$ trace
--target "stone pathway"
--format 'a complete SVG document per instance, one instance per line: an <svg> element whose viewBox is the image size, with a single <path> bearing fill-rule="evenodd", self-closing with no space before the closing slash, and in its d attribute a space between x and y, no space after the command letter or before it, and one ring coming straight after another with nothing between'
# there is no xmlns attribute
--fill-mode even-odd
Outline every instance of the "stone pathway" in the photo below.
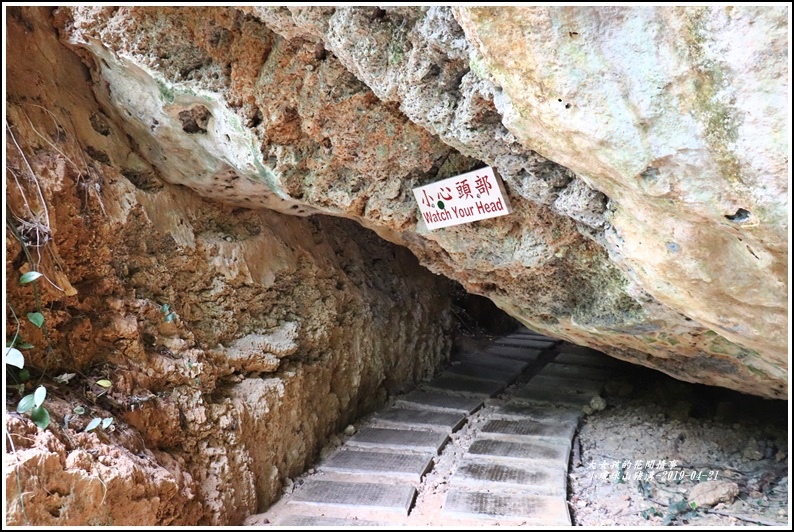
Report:
<svg viewBox="0 0 794 532"><path fill-rule="evenodd" d="M252 524L265 523L286 526L479 526L503 525L562 526L571 524L566 498L568 464L572 441L584 409L598 405L602 385L618 362L595 351L561 342L522 328L493 342L485 351L461 353L439 377L402 396L367 420L352 438L316 466L316 471L296 482L296 488L265 512L248 521ZM434 468L451 472L445 478L433 478ZM466 445L448 445L452 438Z"/></svg>

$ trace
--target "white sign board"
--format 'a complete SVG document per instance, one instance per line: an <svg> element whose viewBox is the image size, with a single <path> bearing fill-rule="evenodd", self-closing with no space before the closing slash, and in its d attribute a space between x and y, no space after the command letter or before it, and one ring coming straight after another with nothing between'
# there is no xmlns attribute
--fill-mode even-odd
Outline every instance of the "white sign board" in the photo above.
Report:
<svg viewBox="0 0 794 532"><path fill-rule="evenodd" d="M510 208L501 182L490 166L481 169L413 189L414 194L419 205L421 214L429 230L510 214Z"/></svg>

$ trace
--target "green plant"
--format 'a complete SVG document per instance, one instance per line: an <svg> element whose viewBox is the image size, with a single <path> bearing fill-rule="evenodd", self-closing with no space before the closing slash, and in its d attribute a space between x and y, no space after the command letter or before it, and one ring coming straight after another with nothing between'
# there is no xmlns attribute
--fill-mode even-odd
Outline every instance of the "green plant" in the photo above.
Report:
<svg viewBox="0 0 794 532"><path fill-rule="evenodd" d="M19 369L24 369L24 355L17 349L13 345L9 346L7 343L5 354L5 363L9 365L17 367Z"/></svg>
<svg viewBox="0 0 794 532"><path fill-rule="evenodd" d="M93 417L89 422L84 429L84 432L89 432L100 427L104 430L114 431L115 429L113 417ZM86 412L85 408L81 406L78 406L73 409L72 413L64 415L64 424L65 428L69 428L69 425L72 421Z"/></svg>
<svg viewBox="0 0 794 532"><path fill-rule="evenodd" d="M176 317L176 313L171 310L169 304L163 304L159 310L164 314L164 321L167 323L173 322Z"/></svg>
<svg viewBox="0 0 794 532"><path fill-rule="evenodd" d="M697 515L696 508L696 504L693 502L688 502L684 499L679 499L678 501L670 503L664 516L662 526L666 526L672 524L677 519L690 519Z"/></svg>
<svg viewBox="0 0 794 532"><path fill-rule="evenodd" d="M45 429L49 426L50 420L49 412L43 405L47 395L46 386L39 385L33 393L23 396L17 405L16 409L18 413L23 414L29 413L31 419L38 427ZM21 394L24 390L24 382L28 380L30 376L28 370L24 368L25 358L21 351L16 348L29 348L33 345L20 341L18 344L20 325L15 312L9 307L17 324L17 329L15 335L6 345L5 358L5 364L18 368L16 388ZM44 316L40 311L27 313L28 320L38 328L42 328L44 321ZM35 281L43 275L36 271L29 271L21 276L19 284L27 284Z"/></svg>
<svg viewBox="0 0 794 532"><path fill-rule="evenodd" d="M113 421L114 421L113 417L108 417L102 418L98 417L94 417L89 423L84 430L85 432L89 432L99 427L101 423L102 430L107 430L108 428L112 428Z"/></svg>
<svg viewBox="0 0 794 532"><path fill-rule="evenodd" d="M85 409L81 406L76 406L78 407L73 408L73 412L68 414L64 415L64 427L68 429L71 421L77 417L85 413Z"/></svg>
<svg viewBox="0 0 794 532"><path fill-rule="evenodd" d="M649 508L640 512L640 514L644 519L648 520L648 519L653 516L662 517L665 515L655 507L653 506Z"/></svg>
<svg viewBox="0 0 794 532"><path fill-rule="evenodd" d="M39 385L34 393L24 396L17 405L17 413L30 413L31 419L39 428L46 429L50 422L50 415L46 408L42 406L47 394L46 387Z"/></svg>

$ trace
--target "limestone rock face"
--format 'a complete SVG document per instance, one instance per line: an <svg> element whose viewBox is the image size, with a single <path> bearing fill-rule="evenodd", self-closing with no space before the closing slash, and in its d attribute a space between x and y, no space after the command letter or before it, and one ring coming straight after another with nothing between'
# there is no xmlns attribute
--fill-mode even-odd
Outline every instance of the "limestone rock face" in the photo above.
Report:
<svg viewBox="0 0 794 532"><path fill-rule="evenodd" d="M92 79L82 60L57 40L47 8L12 8L7 32L15 47L8 65L7 193L10 220L6 229L6 299L20 320L7 319L10 340L16 332L33 347L23 352L32 376L27 394L43 371L51 423L46 430L37 429L28 417L15 412L20 397L8 390L5 421L10 437L5 453L6 525L234 525L278 499L283 486L313 463L327 440L355 419L383 405L388 397L429 378L450 355L452 328L451 281L428 272L407 249L386 242L353 221L319 215L309 218L207 201L189 189L160 179L166 168L151 164L112 106L101 107L92 90ZM164 143L160 152L184 175L198 178L231 164L191 159L193 166L179 166L180 154ZM212 124L196 101L188 115L174 114L186 139ZM112 428L84 432L93 417L114 418ZM18 285L21 274L34 268L45 275L33 285ZM23 318L39 307L45 319L42 330ZM54 377L71 372L68 384L57 384ZM205 156L198 147L185 146L186 152ZM109 379L110 389L95 383Z"/></svg>
<svg viewBox="0 0 794 532"><path fill-rule="evenodd" d="M151 167L161 179L228 203L301 215L321 212L353 219L389 240L408 247L429 269L459 281L469 291L486 296L528 326L685 379L772 397L787 396L787 121L786 11L784 7L628 8L261 7L231 8L67 8L58 9L53 18L62 40L87 61L96 98L137 146L136 156L118 162L134 182ZM419 219L411 189L488 163L500 173L514 211L510 216L430 232Z"/></svg>
<svg viewBox="0 0 794 532"><path fill-rule="evenodd" d="M462 8L454 11L488 78L504 90L499 104L505 126L526 146L578 173L587 183L611 197L606 247L614 261L655 299L738 344L759 353L771 367L786 368L787 283L788 179L790 118L786 112L790 95L787 64L787 8L779 7L648 8Z"/></svg>

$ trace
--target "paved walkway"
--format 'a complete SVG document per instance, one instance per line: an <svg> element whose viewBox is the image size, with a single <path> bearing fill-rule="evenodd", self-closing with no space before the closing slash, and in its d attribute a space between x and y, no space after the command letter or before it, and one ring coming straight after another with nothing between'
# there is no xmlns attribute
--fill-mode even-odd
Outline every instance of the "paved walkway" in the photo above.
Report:
<svg viewBox="0 0 794 532"><path fill-rule="evenodd" d="M351 439L317 465L315 472L302 478L302 483L256 520L282 526L469 526L514 525L562 526L571 524L566 498L568 462L573 438L584 409L598 403L602 385L618 362L598 352L554 340L523 328L497 339L483 351L461 353L439 377L400 397L393 404L368 419Z"/></svg>

